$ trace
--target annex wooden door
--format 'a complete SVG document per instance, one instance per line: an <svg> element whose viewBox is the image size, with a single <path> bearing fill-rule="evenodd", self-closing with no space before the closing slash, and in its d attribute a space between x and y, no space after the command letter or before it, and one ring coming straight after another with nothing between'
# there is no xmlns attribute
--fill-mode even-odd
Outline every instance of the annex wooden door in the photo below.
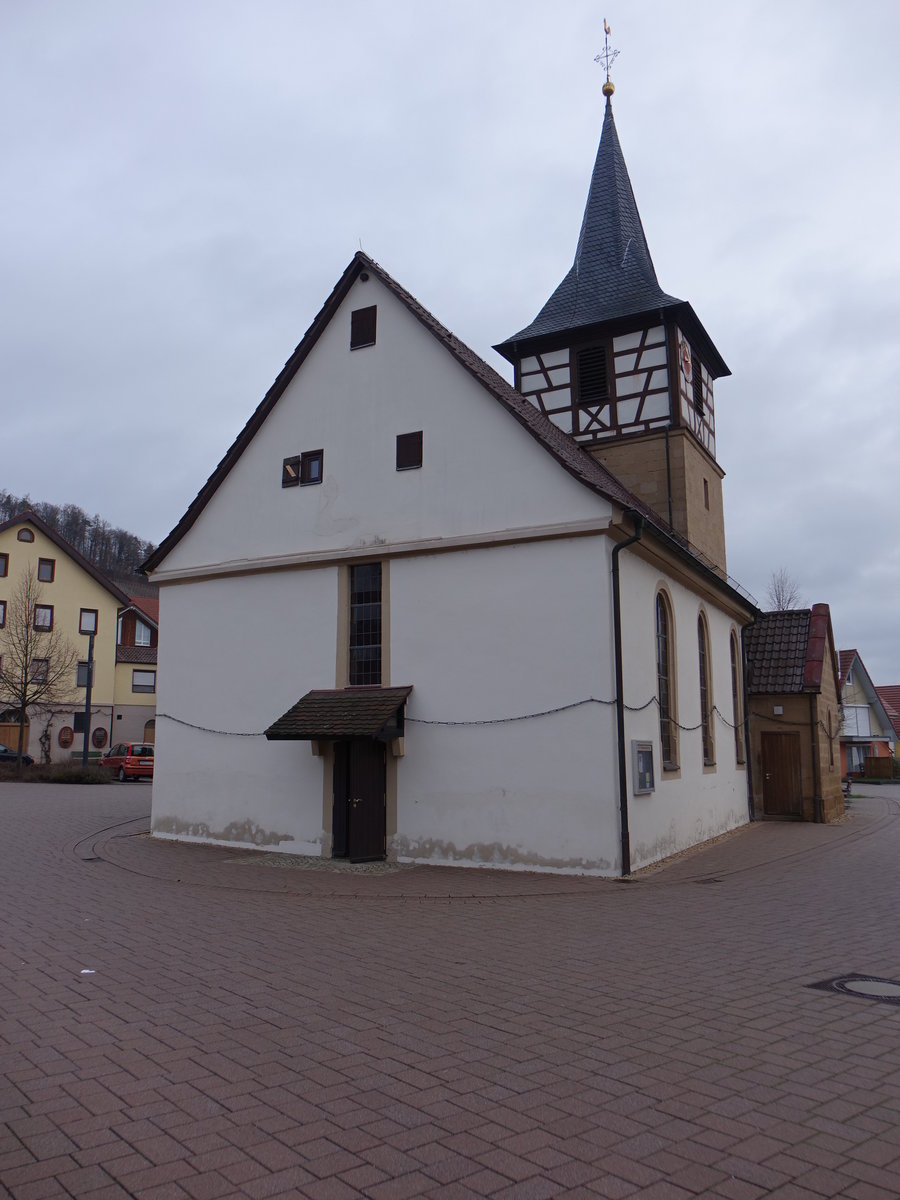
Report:
<svg viewBox="0 0 900 1200"><path fill-rule="evenodd" d="M795 732L782 733L762 732L761 737L763 781L763 807L765 816L802 817L801 764L800 755L800 734Z"/></svg>
<svg viewBox="0 0 900 1200"><path fill-rule="evenodd" d="M386 769L385 745L370 738L359 738L334 744L334 797L332 822L333 842L332 852L334 857L346 857L353 861L367 861L383 859L385 855L386 815L385 799Z"/></svg>

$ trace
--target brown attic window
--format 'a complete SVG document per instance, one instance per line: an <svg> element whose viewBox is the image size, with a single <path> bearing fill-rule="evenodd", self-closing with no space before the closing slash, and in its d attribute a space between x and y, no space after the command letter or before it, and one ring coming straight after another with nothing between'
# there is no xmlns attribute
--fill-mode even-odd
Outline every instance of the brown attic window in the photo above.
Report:
<svg viewBox="0 0 900 1200"><path fill-rule="evenodd" d="M34 534L31 530L23 528L18 531L17 538L19 541L31 543L34 541Z"/></svg>
<svg viewBox="0 0 900 1200"><path fill-rule="evenodd" d="M586 348L577 352L578 394L578 404L583 405L593 405L605 403L609 398L606 347L601 345Z"/></svg>
<svg viewBox="0 0 900 1200"><path fill-rule="evenodd" d="M404 434L397 435L396 444L396 471L421 468L423 459L423 433L421 430Z"/></svg>
<svg viewBox="0 0 900 1200"><path fill-rule="evenodd" d="M377 306L373 305L362 309L353 310L351 314L351 328L350 349L352 350L376 344L376 324Z"/></svg>
<svg viewBox="0 0 900 1200"><path fill-rule="evenodd" d="M314 451L303 452L300 457L300 485L321 484L323 477L323 466L324 452L322 448Z"/></svg>

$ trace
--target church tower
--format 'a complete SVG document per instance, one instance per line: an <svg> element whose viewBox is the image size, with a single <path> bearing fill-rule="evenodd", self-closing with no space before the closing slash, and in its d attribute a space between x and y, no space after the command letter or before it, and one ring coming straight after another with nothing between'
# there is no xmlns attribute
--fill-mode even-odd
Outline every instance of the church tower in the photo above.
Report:
<svg viewBox="0 0 900 1200"><path fill-rule="evenodd" d="M615 476L724 573L726 568L721 469L716 462L714 380L731 373L689 303L665 293L658 283L616 131L611 102L613 87L607 72L605 117L573 265L531 324L494 348L515 366L515 386L550 419L608 467Z"/></svg>

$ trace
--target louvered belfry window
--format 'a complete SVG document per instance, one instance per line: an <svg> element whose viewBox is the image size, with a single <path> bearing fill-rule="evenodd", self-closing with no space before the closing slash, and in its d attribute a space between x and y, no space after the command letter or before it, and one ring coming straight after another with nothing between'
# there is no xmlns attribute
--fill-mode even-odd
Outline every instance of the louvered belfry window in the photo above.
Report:
<svg viewBox="0 0 900 1200"><path fill-rule="evenodd" d="M578 386L578 403L582 405L597 405L605 403L609 398L606 346L591 346L577 352Z"/></svg>
<svg viewBox="0 0 900 1200"><path fill-rule="evenodd" d="M695 411L702 417L704 412L702 369L700 361L696 355L692 355L692 380L693 400Z"/></svg>

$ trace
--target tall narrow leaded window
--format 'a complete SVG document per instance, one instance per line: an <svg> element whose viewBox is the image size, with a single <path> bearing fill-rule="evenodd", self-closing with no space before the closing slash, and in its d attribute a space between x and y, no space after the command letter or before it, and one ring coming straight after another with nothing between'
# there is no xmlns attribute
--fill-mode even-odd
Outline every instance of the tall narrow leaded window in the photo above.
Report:
<svg viewBox="0 0 900 1200"><path fill-rule="evenodd" d="M745 762L742 691L739 648L736 634L732 632L730 640L732 695L736 763L741 764Z"/></svg>
<svg viewBox="0 0 900 1200"><path fill-rule="evenodd" d="M669 608L663 593L658 593L656 601L656 653L661 752L663 768L677 768L677 741L674 696L672 690L674 678L672 647L672 630Z"/></svg>
<svg viewBox="0 0 900 1200"><path fill-rule="evenodd" d="M382 587L382 572L381 563L369 563L350 567L350 633L349 656L349 682L351 686L380 685L381 681Z"/></svg>
<svg viewBox="0 0 900 1200"><path fill-rule="evenodd" d="M712 721L712 694L707 630L702 614L698 619L698 646L700 697L700 714L702 741L703 762L706 767L715 763Z"/></svg>

